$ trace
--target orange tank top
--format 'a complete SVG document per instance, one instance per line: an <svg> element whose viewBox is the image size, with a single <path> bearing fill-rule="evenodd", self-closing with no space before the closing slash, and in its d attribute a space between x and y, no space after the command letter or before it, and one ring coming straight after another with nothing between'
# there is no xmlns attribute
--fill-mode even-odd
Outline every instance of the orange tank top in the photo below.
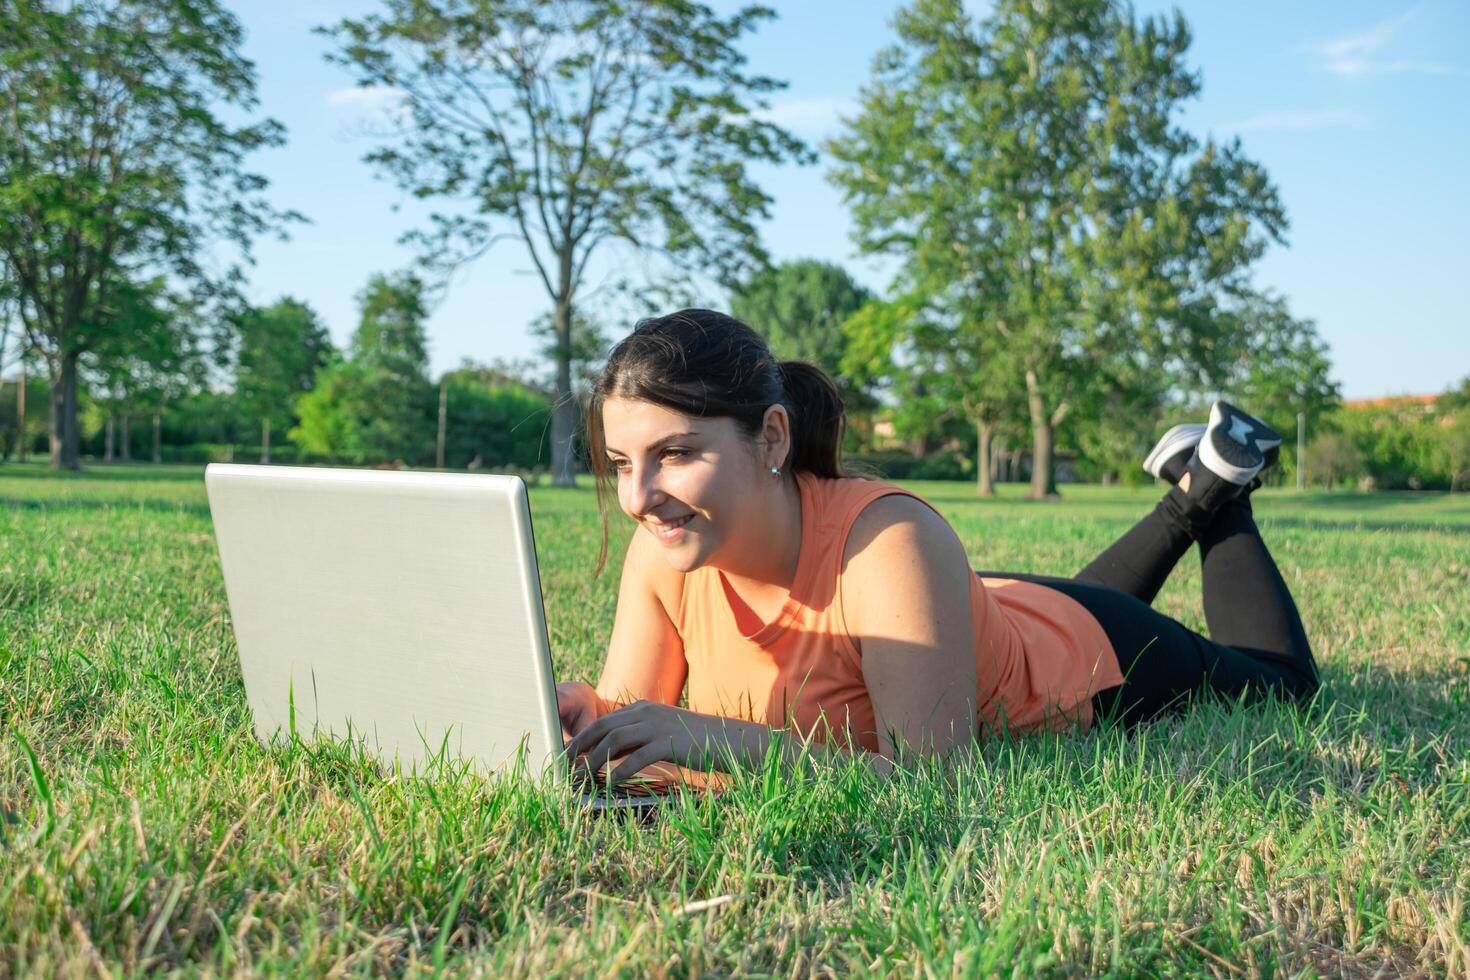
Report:
<svg viewBox="0 0 1470 980"><path fill-rule="evenodd" d="M873 708L864 680L859 649L847 630L841 599L841 566L846 538L863 507L882 496L896 494L923 498L890 484L862 479L826 479L798 472L802 525L798 567L787 600L776 620L747 633L738 625L721 571L706 566L686 574L676 622L688 664L687 699L692 711L748 719L878 751ZM1123 683L1115 652L1097 621L1075 600L1043 585L1004 579L983 579L972 573L970 595L978 672L978 720L982 732L1013 731L1032 732L1093 723L1091 694Z"/></svg>

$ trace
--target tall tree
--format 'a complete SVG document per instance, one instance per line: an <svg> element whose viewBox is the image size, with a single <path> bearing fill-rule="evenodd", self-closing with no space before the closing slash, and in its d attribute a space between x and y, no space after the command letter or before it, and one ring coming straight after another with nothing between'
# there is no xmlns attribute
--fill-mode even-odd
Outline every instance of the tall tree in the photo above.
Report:
<svg viewBox="0 0 1470 980"><path fill-rule="evenodd" d="M296 421L295 402L313 387L316 372L330 361L334 350L326 329L313 309L305 303L290 297L283 297L269 307L248 308L236 315L236 395L242 409L259 422L261 437L261 463L269 463L272 432L285 433Z"/></svg>
<svg viewBox="0 0 1470 980"><path fill-rule="evenodd" d="M903 259L899 285L948 308L954 345L970 347L987 368L977 379L976 406L1024 400L1033 436L1033 497L1054 493L1051 459L1056 432L1070 415L1104 412L1108 392L1127 385L1158 385L1164 376L1221 376L1219 299L1241 286L1248 264L1285 229L1285 216L1263 170L1240 154L1239 145L1201 144L1169 121L1181 101L1198 93L1199 81L1183 64L1191 36L1181 17L1135 22L1131 8L1113 0L999 0L990 16L972 22L960 0L915 0L894 19L899 43L881 53L847 132L829 145L838 164L831 175L853 208L858 243L864 251L891 253Z"/></svg>
<svg viewBox="0 0 1470 980"><path fill-rule="evenodd" d="M785 83L745 72L737 40L774 12L754 5L723 19L702 4L685 2L610 3L605 0L385 0L385 13L341 22L325 30L339 45L331 60L354 71L360 85L385 87L402 99L390 141L367 156L416 196L453 198L466 210L433 215L432 229L411 235L432 265L448 268L481 256L503 237L521 241L550 300L557 337L556 399L552 422L554 483L572 484L575 423L570 359L574 309L592 257L606 243L619 242L702 267L720 281L733 282L764 261L754 222L768 214L769 199L749 175L750 163L810 158L805 146L784 130L751 114Z"/></svg>
<svg viewBox="0 0 1470 980"><path fill-rule="evenodd" d="M265 180L242 168L248 151L283 142L282 129L273 120L235 127L227 118L251 111L256 103L254 66L239 53L243 34L235 17L213 0L0 0L0 188L0 255L10 267L18 288L20 317L43 352L53 389L54 466L78 466L78 359L101 342L114 324L105 315L109 284L144 279L164 273L199 286L227 284L231 274L211 275L196 258L206 243L227 239L247 250L250 239L285 217L271 210L259 196Z"/></svg>

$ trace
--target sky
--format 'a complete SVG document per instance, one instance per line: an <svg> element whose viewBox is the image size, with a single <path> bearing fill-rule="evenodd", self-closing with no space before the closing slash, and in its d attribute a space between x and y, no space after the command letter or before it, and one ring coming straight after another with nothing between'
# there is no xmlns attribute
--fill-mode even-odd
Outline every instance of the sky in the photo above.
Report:
<svg viewBox="0 0 1470 980"><path fill-rule="evenodd" d="M1335 375L1348 399L1441 391L1470 373L1470 3L1454 0L1396 2L1138 2L1137 17L1181 12L1195 38L1187 61L1202 77L1202 90L1174 119L1199 138L1240 139L1246 155L1265 166L1291 222L1284 246L1273 245L1256 265L1255 284L1285 296L1295 317L1311 319L1331 349ZM358 319L354 297L370 274L406 268L415 256L398 236L423 224L430 207L407 196L361 158L377 143L366 132L387 108L381 94L355 89L351 75L323 59L332 42L311 28L375 10L374 0L229 0L247 32L245 54L257 64L261 112L285 124L287 144L252 156L251 165L270 180L270 202L308 216L285 241L261 240L250 272L249 298L263 304L286 294L307 301L323 316L336 343L345 345ZM790 82L773 96L769 115L813 145L837 133L871 74L873 55L892 41L893 0L774 0L779 16L743 39L752 70ZM528 326L550 306L522 245L506 241L455 274L427 323L433 373L474 361L536 357ZM809 167L758 167L754 174L774 202L761 236L774 260L812 257L838 262L879 293L889 284L893 264L857 256L846 207L825 175L829 159ZM607 324L614 338L632 326L614 321ZM595 286L613 259L592 270ZM725 297L711 293L705 304L720 307Z"/></svg>

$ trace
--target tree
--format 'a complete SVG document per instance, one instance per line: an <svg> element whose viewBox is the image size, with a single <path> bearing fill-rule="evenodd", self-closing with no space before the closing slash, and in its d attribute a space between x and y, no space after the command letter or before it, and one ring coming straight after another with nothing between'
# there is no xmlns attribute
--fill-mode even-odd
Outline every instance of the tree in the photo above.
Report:
<svg viewBox="0 0 1470 980"><path fill-rule="evenodd" d="M424 283L414 275L400 274L390 276L374 275L357 297L362 317L349 345L348 358L334 360L318 371L312 390L296 403L300 422L288 436L306 451L362 462L401 460L411 463L428 460L433 440L433 414L437 396L427 377L428 355L424 324L427 314Z"/></svg>
<svg viewBox="0 0 1470 980"><path fill-rule="evenodd" d="M617 242L701 267L729 283L765 261L754 222L768 214L769 199L749 176L749 164L810 158L805 146L782 129L751 114L784 82L745 73L736 41L773 12L753 5L723 19L701 4L678 2L615 4L599 0L385 0L385 14L345 20L325 30L339 45L331 60L355 72L360 85L386 87L402 99L389 142L367 156L417 197L445 197L467 204L468 213L434 214L431 230L412 235L433 267L449 268L481 256L504 237L521 241L550 300L558 342L552 435L555 484L572 484L575 417L570 363L574 310L591 259L603 244Z"/></svg>
<svg viewBox="0 0 1470 980"><path fill-rule="evenodd" d="M1343 433L1329 431L1316 436L1306 450L1307 477L1312 481L1320 481L1325 488L1331 489L1345 479L1356 477L1363 472L1363 459L1360 451L1352 439Z"/></svg>
<svg viewBox="0 0 1470 980"><path fill-rule="evenodd" d="M1180 102L1198 93L1199 81L1182 64L1191 37L1182 19L1134 21L1131 9L1111 0L999 0L992 14L974 25L958 0L915 0L894 19L899 43L879 54L859 110L829 149L838 162L831 175L852 207L860 249L902 259L898 285L943 310L949 345L967 349L984 370L970 379L975 410L1024 403L1033 436L1032 496L1054 493L1051 459L1056 430L1071 416L1096 417L1108 408L1108 393L1127 392L1129 404L1156 402L1177 378L1218 381L1222 371L1220 299L1241 286L1247 265L1286 227L1279 200L1260 167L1241 156L1238 140L1227 146L1199 142L1169 123Z"/></svg>
<svg viewBox="0 0 1470 980"><path fill-rule="evenodd" d="M121 459L131 460L131 418L140 412L152 416L152 459L161 463L161 417L164 404L201 380L203 368L202 352L197 342L196 310L188 298L171 293L161 275L143 283L119 282L109 284L104 292L108 300L98 313L108 320L108 328L95 331L96 345L87 354L92 401L106 414L106 458L111 461L115 419L121 419Z"/></svg>
<svg viewBox="0 0 1470 980"><path fill-rule="evenodd" d="M259 421L261 434L261 463L269 463L272 431L286 432L296 422L295 401L313 388L317 371L330 361L334 352L328 333L315 312L306 303L284 296L267 308L247 308L235 317L236 341L236 395L243 410Z"/></svg>
<svg viewBox="0 0 1470 980"><path fill-rule="evenodd" d="M242 168L248 151L283 142L281 126L271 120L236 127L225 116L249 112L255 105L254 66L239 53L243 36L237 19L214 0L0 0L0 219L0 254L18 286L20 318L48 367L52 388L53 466L78 467L78 359L101 343L115 324L105 316L109 285L167 274L200 289L224 289L234 280L234 268L212 275L196 258L206 243L232 242L248 254L250 238L294 216L275 213L259 197L266 181Z"/></svg>
<svg viewBox="0 0 1470 980"><path fill-rule="evenodd" d="M851 408L867 407L867 392L841 369L847 341L842 324L874 298L870 290L854 280L840 265L817 260L794 260L758 272L732 290L730 303L732 315L750 324L764 336L774 353L782 359L808 361L831 373Z"/></svg>

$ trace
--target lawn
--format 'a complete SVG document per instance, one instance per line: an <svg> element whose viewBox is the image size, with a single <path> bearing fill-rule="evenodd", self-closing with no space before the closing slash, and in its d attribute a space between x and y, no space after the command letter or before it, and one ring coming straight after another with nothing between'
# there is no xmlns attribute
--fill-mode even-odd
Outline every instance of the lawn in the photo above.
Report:
<svg viewBox="0 0 1470 980"><path fill-rule="evenodd" d="M784 779L774 771L748 774L722 800L686 799L650 826L591 816L545 788L478 779L451 766L429 778L386 777L341 747L261 746L252 738L200 468L115 466L59 476L37 466L0 465L0 975L114 975L179 969L195 973L776 975L1470 974L1470 495L1260 492L1256 513L1304 612L1326 685L1311 711L1218 704L1137 730L993 740L956 780L926 769L880 783L857 768ZM976 501L964 484L918 485L952 519L976 566L1070 575L1153 503L1155 490L1065 486L1063 502ZM533 490L532 501L558 677L595 679L613 618L618 561L594 580L598 520L591 491ZM1158 602L1166 612L1202 629L1197 562L1187 559ZM627 537L625 521L614 528L614 555Z"/></svg>

